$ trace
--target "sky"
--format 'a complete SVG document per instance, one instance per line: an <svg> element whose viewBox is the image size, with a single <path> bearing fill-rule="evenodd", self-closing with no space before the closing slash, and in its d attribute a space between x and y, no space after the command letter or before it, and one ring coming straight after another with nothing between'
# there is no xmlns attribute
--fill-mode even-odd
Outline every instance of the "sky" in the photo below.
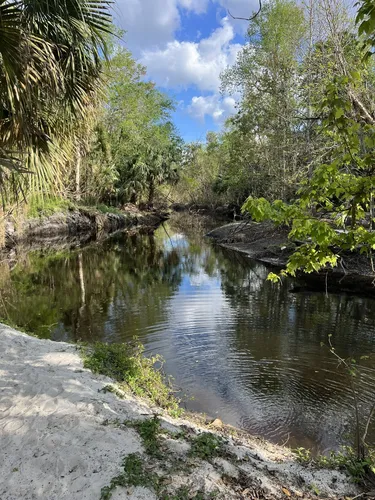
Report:
<svg viewBox="0 0 375 500"><path fill-rule="evenodd" d="M115 0L115 20L117 25L126 31L125 42L135 58L147 67L147 77L155 82L159 88L174 98L177 104L174 121L181 136L187 141L204 141L207 131L219 131L226 118L235 112L236 101L234 96L220 94L220 73L229 65L234 63L238 53L245 41L244 37L248 23L244 21L235 21L228 15L227 8L234 16L249 17L258 7L258 0Z"/></svg>

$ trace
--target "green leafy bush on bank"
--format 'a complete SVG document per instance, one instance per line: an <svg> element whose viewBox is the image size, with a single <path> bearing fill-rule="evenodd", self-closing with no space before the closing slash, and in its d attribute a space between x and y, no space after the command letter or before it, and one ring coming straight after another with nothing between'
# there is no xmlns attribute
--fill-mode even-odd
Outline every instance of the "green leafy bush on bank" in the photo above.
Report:
<svg viewBox="0 0 375 500"><path fill-rule="evenodd" d="M140 344L136 342L124 344L108 344L99 342L84 350L84 367L89 369L94 373L101 374L113 378L119 383L119 387L125 391L129 391L136 395L147 399L152 403L168 411L169 414L176 417L181 415L182 410L179 406L179 401L175 396L172 391L170 380L165 378L162 370L163 364L163 359L159 356L154 356L150 358L143 356L144 351L144 347Z"/></svg>
<svg viewBox="0 0 375 500"><path fill-rule="evenodd" d="M28 202L27 207L27 217L30 218L47 217L59 212L67 212L68 210L72 210L77 207L70 201L66 199L59 197L53 197L49 196L44 198L37 196L31 196Z"/></svg>
<svg viewBox="0 0 375 500"><path fill-rule="evenodd" d="M293 451L298 462L304 464L310 464L319 468L343 470L347 472L352 478L355 483L360 484L365 482L367 477L373 476L375 465L375 456L373 450L368 450L368 456L360 460L353 449L349 446L345 446L339 451L331 451L329 455L320 455L313 457L309 449L299 448Z"/></svg>

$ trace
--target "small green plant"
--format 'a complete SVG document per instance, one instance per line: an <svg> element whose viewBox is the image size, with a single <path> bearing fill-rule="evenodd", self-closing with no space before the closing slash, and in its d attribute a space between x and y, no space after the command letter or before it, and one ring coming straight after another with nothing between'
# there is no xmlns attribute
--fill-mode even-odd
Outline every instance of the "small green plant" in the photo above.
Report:
<svg viewBox="0 0 375 500"><path fill-rule="evenodd" d="M311 484L310 487L310 488L314 493L317 497L318 496L320 495L320 491L315 484Z"/></svg>
<svg viewBox="0 0 375 500"><path fill-rule="evenodd" d="M115 214L121 214L122 212L118 209L115 207L108 207L108 206L104 204L100 204L95 207L99 212L100 212L104 214L112 213Z"/></svg>
<svg viewBox="0 0 375 500"><path fill-rule="evenodd" d="M191 451L191 455L196 456L200 458L205 460L209 460L220 455L224 453L224 442L222 438L211 433L203 433L196 437L193 441Z"/></svg>
<svg viewBox="0 0 375 500"><path fill-rule="evenodd" d="M160 430L160 421L156 415L153 419L144 420L135 422L131 424L138 432L142 440L147 454L161 459L160 442L159 438Z"/></svg>
<svg viewBox="0 0 375 500"><path fill-rule="evenodd" d="M305 464L311 463L312 458L311 455L311 451L302 447L296 449L294 449L293 452L296 456L296 460L300 463Z"/></svg>
<svg viewBox="0 0 375 500"><path fill-rule="evenodd" d="M122 487L132 486L136 487L138 486L149 487L154 489L158 489L159 479L156 475L146 470L146 465L144 459L138 454L130 454L124 458L122 465L123 465L123 472L112 479L110 485L103 488L102 487L100 500L109 500L112 496L114 489L119 486Z"/></svg>
<svg viewBox="0 0 375 500"><path fill-rule="evenodd" d="M174 395L172 391L170 381L164 377L162 372L163 360L160 356L156 356L149 358L143 357L144 347L136 341L135 342L124 344L113 344L97 343L90 347L83 350L84 363L84 367L89 369L94 373L101 374L115 379L119 384L120 389L148 399L152 403L168 411L170 415L177 417L182 414L182 410L179 406L179 401ZM158 363L159 369L154 368Z"/></svg>
<svg viewBox="0 0 375 500"><path fill-rule="evenodd" d="M373 470L375 462L371 451L369 451L369 455L363 459L359 459L355 451L351 447L345 446L339 451L331 451L329 455L320 455L313 457L310 451L304 448L299 448L292 451L296 456L296 460L300 463L307 465L308 464L321 468L346 471L352 478L355 483L361 483L368 476L369 471Z"/></svg>

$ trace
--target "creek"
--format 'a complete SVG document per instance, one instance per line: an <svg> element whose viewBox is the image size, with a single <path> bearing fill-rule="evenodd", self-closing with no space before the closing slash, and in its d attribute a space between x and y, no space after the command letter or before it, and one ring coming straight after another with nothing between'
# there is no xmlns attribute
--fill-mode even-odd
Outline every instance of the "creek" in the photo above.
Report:
<svg viewBox="0 0 375 500"><path fill-rule="evenodd" d="M303 446L320 453L352 442L354 430L353 402L349 377L322 343L327 343L329 334L338 353L344 358L368 356L363 362L360 395L361 414L365 414L374 399L375 361L375 303L373 298L320 292L291 293L292 279L276 285L266 280L269 270L262 264L217 246L203 237L208 228L205 220L181 214L157 229L154 234L118 233L103 242L69 249L32 251L19 257L15 266L0 265L0 317L46 338L58 341L86 341L125 342L136 336L145 346L147 354L161 354L165 360L165 370L184 396L184 404L189 410L202 412L277 443L295 447ZM375 444L375 429L372 425L368 441Z"/></svg>

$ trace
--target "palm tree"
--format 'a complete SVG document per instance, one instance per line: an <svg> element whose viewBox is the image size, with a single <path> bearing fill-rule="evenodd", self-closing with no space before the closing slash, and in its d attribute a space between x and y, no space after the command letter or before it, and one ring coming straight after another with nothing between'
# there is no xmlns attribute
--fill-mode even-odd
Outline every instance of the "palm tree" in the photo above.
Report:
<svg viewBox="0 0 375 500"><path fill-rule="evenodd" d="M34 173L26 177L34 189L44 187L51 182L58 182L60 169L71 159L77 146L75 135L77 124L87 117L101 87L102 79L102 62L106 55L106 35L111 32L111 19L109 2L102 0L0 0L0 190L3 200L10 185L13 193L22 190L25 185L25 173Z"/></svg>

